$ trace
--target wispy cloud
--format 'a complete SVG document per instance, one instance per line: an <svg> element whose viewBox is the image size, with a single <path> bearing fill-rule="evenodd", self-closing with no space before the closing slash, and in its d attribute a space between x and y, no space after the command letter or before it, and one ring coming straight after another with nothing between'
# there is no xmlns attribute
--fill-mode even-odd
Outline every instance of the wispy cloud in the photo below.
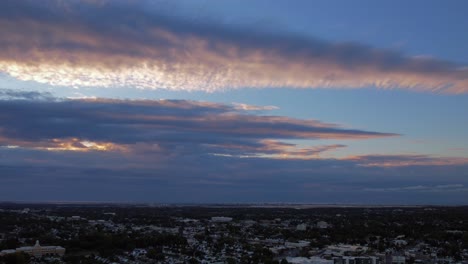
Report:
<svg viewBox="0 0 468 264"><path fill-rule="evenodd" d="M265 139L259 141L254 145L224 144L214 145L210 145L210 147L219 149L217 155L228 156L233 156L228 152L238 153L234 156L239 156L239 153L244 153L239 157L259 157L281 159L315 159L320 158L323 153L347 147L346 145L338 144L307 147L298 147L297 145L278 141Z"/></svg>
<svg viewBox="0 0 468 264"><path fill-rule="evenodd" d="M262 106L252 105L241 103L233 103L234 107L238 110L253 111L262 111L275 110L280 109L276 106L270 106L272 105L266 106Z"/></svg>
<svg viewBox="0 0 468 264"><path fill-rule="evenodd" d="M428 155L415 155L402 154L398 155L374 155L352 156L344 159L351 160L357 162L360 166L377 167L397 167L420 166L436 166L459 165L468 164L468 158L462 157L436 157Z"/></svg>
<svg viewBox="0 0 468 264"><path fill-rule="evenodd" d="M44 100L51 101L56 99L50 93L33 91L20 91L9 89L0 89L0 100Z"/></svg>
<svg viewBox="0 0 468 264"><path fill-rule="evenodd" d="M368 188L364 189L365 191L380 192L437 192L441 193L450 192L463 192L468 193L468 187L464 187L466 186L462 184L447 184L445 185L438 185L432 186L420 185L400 187L382 188Z"/></svg>
<svg viewBox="0 0 468 264"><path fill-rule="evenodd" d="M333 43L285 33L267 33L252 29L231 28L211 22L189 21L147 8L144 1L99 1L97 5L90 1L49 1L7 0L0 3L0 25L2 32L0 39L0 70L20 80L32 80L37 82L75 87L88 86L95 87L126 86L151 89L190 90L215 91L242 87L355 88L371 86L382 88L401 88L414 90L463 93L468 91L468 70L463 65L427 57L413 57L395 51L376 49L359 43Z"/></svg>

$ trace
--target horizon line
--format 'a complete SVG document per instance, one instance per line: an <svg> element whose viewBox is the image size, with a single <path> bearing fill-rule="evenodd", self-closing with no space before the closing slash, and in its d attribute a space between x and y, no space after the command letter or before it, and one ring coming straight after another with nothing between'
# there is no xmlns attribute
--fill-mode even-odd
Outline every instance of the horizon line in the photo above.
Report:
<svg viewBox="0 0 468 264"><path fill-rule="evenodd" d="M375 208L392 207L409 207L413 208L418 207L463 207L468 206L468 204L412 204L404 204L382 203L378 204L364 203L318 203L296 202L216 202L218 203L210 202L143 202L121 201L24 201L26 200L8 201L0 200L0 206L5 204L24 205L30 204L33 205L120 205L156 207L189 207L193 206L204 207L258 207L271 208L292 207L313 208L320 208L347 207L360 208L371 207Z"/></svg>

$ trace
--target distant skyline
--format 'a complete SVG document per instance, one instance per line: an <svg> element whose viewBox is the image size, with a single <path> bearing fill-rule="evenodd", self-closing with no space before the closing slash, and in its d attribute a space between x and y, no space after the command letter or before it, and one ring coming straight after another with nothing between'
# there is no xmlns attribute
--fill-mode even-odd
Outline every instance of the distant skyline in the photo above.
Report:
<svg viewBox="0 0 468 264"><path fill-rule="evenodd" d="M226 1L69 0L7 0L0 3L0 201L97 201L175 203L264 203L415 204L460 205L468 202L468 51L467 1L337 1Z"/></svg>

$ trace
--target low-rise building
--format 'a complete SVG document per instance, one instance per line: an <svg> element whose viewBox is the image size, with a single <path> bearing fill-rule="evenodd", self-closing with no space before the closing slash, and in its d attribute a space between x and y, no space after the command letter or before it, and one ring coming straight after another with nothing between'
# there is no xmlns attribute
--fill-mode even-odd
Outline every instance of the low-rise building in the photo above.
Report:
<svg viewBox="0 0 468 264"><path fill-rule="evenodd" d="M307 225L304 223L300 224L299 223L296 227L296 230L299 231L306 231L307 229Z"/></svg>
<svg viewBox="0 0 468 264"><path fill-rule="evenodd" d="M406 263L406 259L405 256L399 256L393 255L395 256L392 256L391 260L391 264L404 264Z"/></svg>
<svg viewBox="0 0 468 264"><path fill-rule="evenodd" d="M288 257L287 259L288 263L299 264L334 264L333 260L329 260L318 257L312 257L308 258L304 257Z"/></svg>
<svg viewBox="0 0 468 264"><path fill-rule="evenodd" d="M11 249L5 250L0 251L0 256L11 254L19 252L22 252L32 256L40 258L41 257L47 255L56 255L63 256L65 253L65 248L64 248L60 246L41 246L38 241L35 242L37 243L33 246L20 247L15 249Z"/></svg>
<svg viewBox="0 0 468 264"><path fill-rule="evenodd" d="M221 216L217 217L211 217L211 221L214 222L229 222L233 220L231 217L228 217Z"/></svg>
<svg viewBox="0 0 468 264"><path fill-rule="evenodd" d="M377 257L363 256L344 256L342 257L334 258L334 264L377 264L379 263L379 259Z"/></svg>
<svg viewBox="0 0 468 264"><path fill-rule="evenodd" d="M324 229L326 229L330 227L330 226L327 222L323 221L319 221L317 224L317 228Z"/></svg>

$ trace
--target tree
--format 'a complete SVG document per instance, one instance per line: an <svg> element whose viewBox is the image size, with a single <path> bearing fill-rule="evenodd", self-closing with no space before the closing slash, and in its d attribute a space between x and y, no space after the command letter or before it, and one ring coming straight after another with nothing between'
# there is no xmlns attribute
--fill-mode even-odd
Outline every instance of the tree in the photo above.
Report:
<svg viewBox="0 0 468 264"><path fill-rule="evenodd" d="M192 257L189 261L189 264L198 264L199 262L197 259L193 258Z"/></svg>
<svg viewBox="0 0 468 264"><path fill-rule="evenodd" d="M157 250L154 248L152 248L147 251L147 255L146 256L151 259L157 260L161 260L161 261L165 259L165 257L162 251L163 250Z"/></svg>
<svg viewBox="0 0 468 264"><path fill-rule="evenodd" d="M18 239L17 238L9 237L0 243L0 250L3 249L12 249L16 248L20 246L20 243Z"/></svg>
<svg viewBox="0 0 468 264"><path fill-rule="evenodd" d="M3 257L3 260L5 264L25 264L29 263L29 256L22 252L16 252L18 253L10 254L9 254ZM2 261L1 263L3 263Z"/></svg>

